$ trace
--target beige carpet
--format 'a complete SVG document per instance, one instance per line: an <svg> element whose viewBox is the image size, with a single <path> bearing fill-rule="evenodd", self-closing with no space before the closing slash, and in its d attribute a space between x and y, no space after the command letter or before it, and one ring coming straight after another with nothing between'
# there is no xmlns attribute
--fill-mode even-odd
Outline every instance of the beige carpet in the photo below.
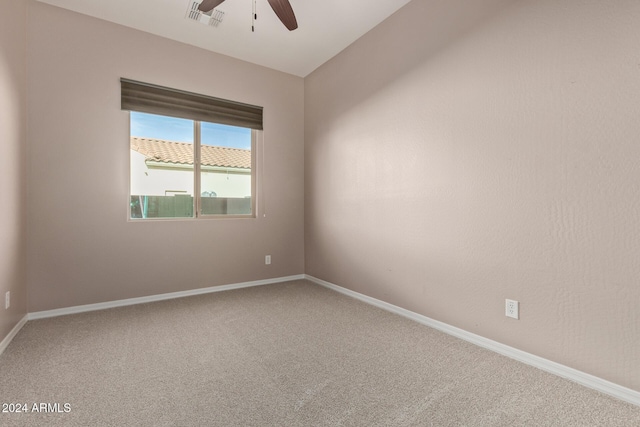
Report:
<svg viewBox="0 0 640 427"><path fill-rule="evenodd" d="M48 409L61 412L0 413L0 426L425 426L640 426L640 408L617 400L329 290L304 281L298 281L28 322L0 358L0 403L23 403L32 411L34 403L50 403Z"/></svg>

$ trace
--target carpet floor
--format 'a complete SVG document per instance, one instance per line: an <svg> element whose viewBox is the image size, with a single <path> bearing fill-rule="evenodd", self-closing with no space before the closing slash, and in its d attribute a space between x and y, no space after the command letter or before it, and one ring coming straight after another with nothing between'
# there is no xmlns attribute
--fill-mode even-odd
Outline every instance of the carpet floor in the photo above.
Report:
<svg viewBox="0 0 640 427"><path fill-rule="evenodd" d="M640 426L640 408L523 364L306 281L282 283L27 322L0 358L0 402L9 412L0 412L0 426L525 426Z"/></svg>

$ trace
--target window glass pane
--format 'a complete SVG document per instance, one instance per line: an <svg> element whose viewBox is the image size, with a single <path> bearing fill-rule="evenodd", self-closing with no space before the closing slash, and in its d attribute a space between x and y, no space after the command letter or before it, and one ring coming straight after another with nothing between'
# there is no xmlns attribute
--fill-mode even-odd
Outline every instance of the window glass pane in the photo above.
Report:
<svg viewBox="0 0 640 427"><path fill-rule="evenodd" d="M168 117L136 112L130 112L130 218L161 218L194 217L194 122L190 120Z"/></svg>
<svg viewBox="0 0 640 427"><path fill-rule="evenodd" d="M200 162L201 212L205 215L251 215L252 178L252 129L204 122L201 125L201 149Z"/></svg>

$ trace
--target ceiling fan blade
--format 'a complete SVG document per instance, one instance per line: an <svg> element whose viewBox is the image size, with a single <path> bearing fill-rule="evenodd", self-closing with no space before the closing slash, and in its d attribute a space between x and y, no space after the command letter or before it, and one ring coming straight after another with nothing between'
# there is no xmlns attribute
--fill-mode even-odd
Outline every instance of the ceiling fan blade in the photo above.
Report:
<svg viewBox="0 0 640 427"><path fill-rule="evenodd" d="M203 0L198 7L198 10L202 12L208 12L212 10L226 0Z"/></svg>
<svg viewBox="0 0 640 427"><path fill-rule="evenodd" d="M298 26L296 18L293 10L288 0L267 0L275 13L285 26L287 28L291 31L295 30Z"/></svg>

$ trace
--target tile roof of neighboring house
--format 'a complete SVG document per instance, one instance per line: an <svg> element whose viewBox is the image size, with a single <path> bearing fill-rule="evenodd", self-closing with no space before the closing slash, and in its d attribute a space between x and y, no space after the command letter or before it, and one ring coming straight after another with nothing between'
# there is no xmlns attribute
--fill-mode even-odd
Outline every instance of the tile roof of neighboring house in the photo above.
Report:
<svg viewBox="0 0 640 427"><path fill-rule="evenodd" d="M133 137L131 137L131 149L136 151L142 154L146 157L145 161L150 161L175 164L193 164L193 144L188 143ZM251 150L215 146L201 145L201 155L202 165L235 168L251 168Z"/></svg>

